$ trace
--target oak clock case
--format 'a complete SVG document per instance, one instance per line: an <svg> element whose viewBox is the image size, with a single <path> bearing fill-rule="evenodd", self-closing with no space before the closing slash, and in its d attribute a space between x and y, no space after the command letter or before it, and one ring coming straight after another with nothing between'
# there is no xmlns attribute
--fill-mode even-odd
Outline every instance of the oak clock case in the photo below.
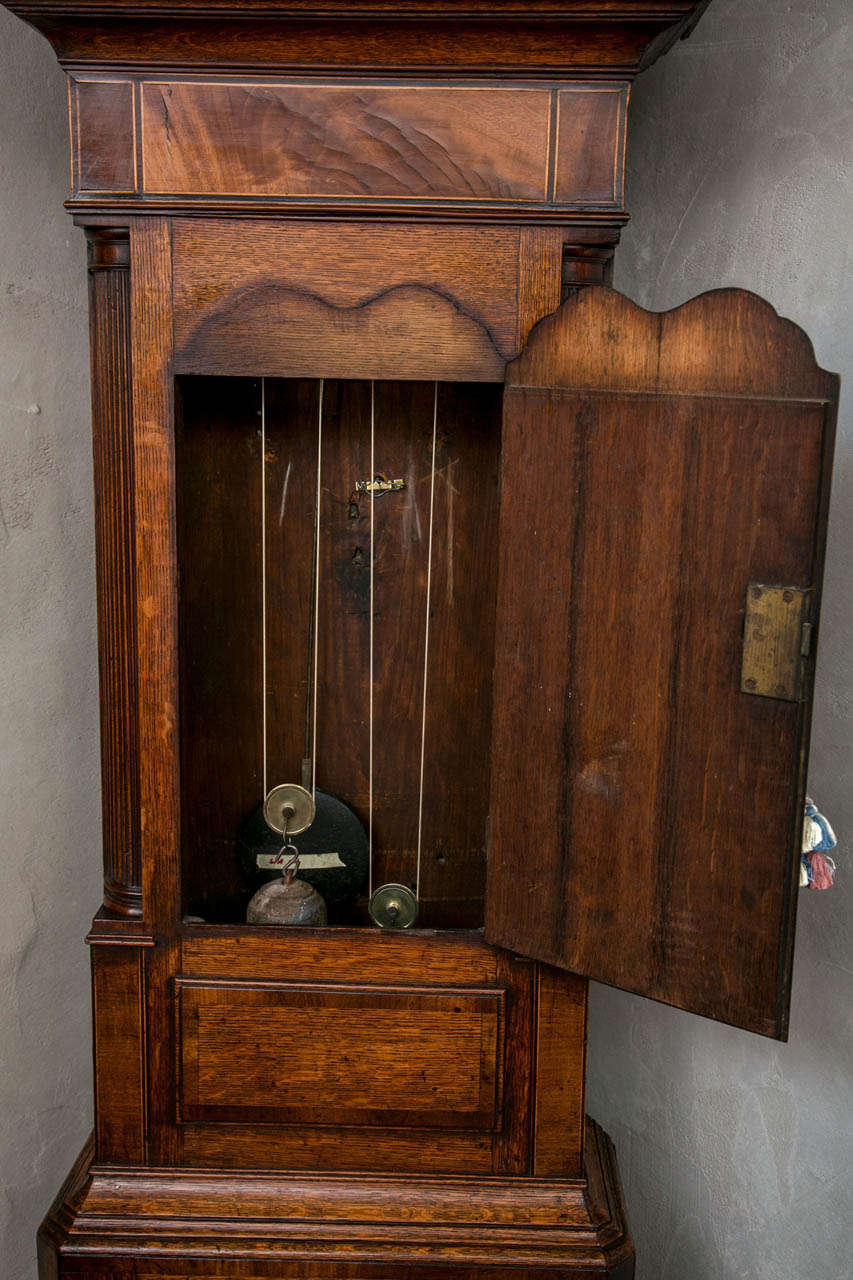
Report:
<svg viewBox="0 0 853 1280"><path fill-rule="evenodd" d="M758 298L739 290L714 291L663 315L645 312L607 287L620 226L627 92L635 72L691 27L703 6L646 2L411 4L11 4L50 38L69 77L73 214L89 240L106 893L91 930L96 1130L41 1228L41 1280L234 1277L238 1280L535 1280L633 1275L633 1253L611 1143L583 1113L587 979L596 978L765 1035L786 1036L808 724L838 379L817 368L807 337Z"/></svg>

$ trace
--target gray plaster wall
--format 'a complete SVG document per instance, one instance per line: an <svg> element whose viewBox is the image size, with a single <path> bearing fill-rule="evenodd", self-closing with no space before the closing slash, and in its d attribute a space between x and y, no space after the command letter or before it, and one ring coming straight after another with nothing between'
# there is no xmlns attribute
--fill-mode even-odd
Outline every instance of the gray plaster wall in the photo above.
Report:
<svg viewBox="0 0 853 1280"><path fill-rule="evenodd" d="M0 1280L35 1280L34 1231L92 1126L88 958L82 941L99 898L99 778L86 280L84 241L62 208L68 182L64 78L46 41L0 8L0 541L0 1176Z"/></svg>
<svg viewBox="0 0 853 1280"><path fill-rule="evenodd" d="M841 841L840 882L833 891L800 893L790 1040L781 1045L602 987L592 987L589 1106L616 1141L637 1249L639 1280L844 1280L853 1275L853 999L853 858L853 724L850 717L853 680L853 309L850 250L853 223L853 10L848 0L713 0L692 36L639 78L634 88L628 158L630 225L617 258L616 286L647 307L666 310L709 288L734 285L753 289L811 334L819 362L843 378L809 777L810 791L835 823Z"/></svg>
<svg viewBox="0 0 853 1280"><path fill-rule="evenodd" d="M64 80L46 43L0 8L0 752L0 1172L0 1280L35 1280L34 1232L91 1126L88 960L82 939L100 895L94 584L84 246L62 209L67 183ZM853 867L845 850L839 889L801 897L791 1042L782 1047L602 988L593 988L589 1107L616 1137L639 1254L639 1280L840 1280L850 1274L851 1028L849 923ZM716 284L739 284L755 289L811 332L821 363L852 378L848 240L851 213L850 26L847 0L777 5L765 0L715 0L693 37L637 82L628 170L633 221L619 259L618 286L646 305L666 308ZM850 757L853 426L846 396L840 430L810 784L843 833L853 833Z"/></svg>

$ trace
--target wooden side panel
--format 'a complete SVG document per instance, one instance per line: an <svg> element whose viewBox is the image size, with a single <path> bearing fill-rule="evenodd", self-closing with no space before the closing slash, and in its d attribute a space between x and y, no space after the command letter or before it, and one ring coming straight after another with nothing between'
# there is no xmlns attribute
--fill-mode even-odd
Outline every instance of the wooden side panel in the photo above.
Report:
<svg viewBox="0 0 853 1280"><path fill-rule="evenodd" d="M548 966L538 966L536 989L536 1073L532 1171L535 1177L581 1177L583 1170L583 1152L586 1034L588 985L585 980Z"/></svg>
<svg viewBox="0 0 853 1280"><path fill-rule="evenodd" d="M482 925L487 849L493 659L497 578L497 537L500 472L500 387L471 385L438 388L436 454L429 615L429 638L423 720L413 705L418 738L423 731L423 794L419 893L423 926L478 927ZM425 634L426 594L422 588L414 625ZM429 496L423 483L423 514L429 512ZM421 743L416 742L417 766ZM418 786L411 789L417 803Z"/></svg>
<svg viewBox="0 0 853 1280"><path fill-rule="evenodd" d="M266 983L248 987L229 983L200 985L179 981L177 991L181 1064L180 1116L185 1121L366 1125L493 1130L500 1120L500 1089L505 991L464 989L438 992L429 989L296 986Z"/></svg>
<svg viewBox="0 0 853 1280"><path fill-rule="evenodd" d="M785 1032L804 779L806 705L740 692L741 642L747 583L754 581L819 589L836 383L816 367L805 336L752 295L724 290L663 316L651 316L605 289L591 289L540 327L511 373L505 408L492 789L493 839L486 937L547 962L766 1034Z"/></svg>
<svg viewBox="0 0 853 1280"><path fill-rule="evenodd" d="M261 512L262 463L260 426L261 386L258 380L198 379L180 395L176 429L176 505L179 566L181 809L181 855L184 910L208 919L225 918L243 889L234 845L238 827L263 797L262 759L263 751Z"/></svg>
<svg viewBox="0 0 853 1280"><path fill-rule="evenodd" d="M131 341L133 381L135 548L136 565L141 832L144 918L153 930L166 932L177 920L179 801L177 564L175 526L174 394L172 371L172 283L170 226L168 218L136 219L131 228L131 274L132 280Z"/></svg>
<svg viewBox="0 0 853 1280"><path fill-rule="evenodd" d="M133 369L134 469L136 544L140 790L140 837L142 857L143 917L159 942L147 961L146 1021L149 1112L149 1155L153 1163L169 1164L173 1154L173 1073L170 1055L172 1029L166 985L175 971L174 933L180 914L179 853L180 815L177 575L176 571L171 239L169 219L149 218L131 222L131 271L132 283L131 342Z"/></svg>
<svg viewBox="0 0 853 1280"><path fill-rule="evenodd" d="M92 948L92 976L94 1036L96 1159L102 1162L140 1164L145 1161L147 1132L145 1062L145 983L143 950L129 946L112 947L97 946Z"/></svg>

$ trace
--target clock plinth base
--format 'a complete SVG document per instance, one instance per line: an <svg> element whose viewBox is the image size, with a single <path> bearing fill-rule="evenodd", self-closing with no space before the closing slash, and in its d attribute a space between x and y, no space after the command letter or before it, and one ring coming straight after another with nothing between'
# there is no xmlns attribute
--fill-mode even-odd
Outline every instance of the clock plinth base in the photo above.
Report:
<svg viewBox="0 0 853 1280"><path fill-rule="evenodd" d="M634 1259L612 1143L595 1122L587 1121L585 1178L572 1180L491 1177L253 1173L94 1166L91 1145L84 1150L42 1226L39 1237L39 1280L356 1280L482 1280L601 1280L632 1280Z"/></svg>

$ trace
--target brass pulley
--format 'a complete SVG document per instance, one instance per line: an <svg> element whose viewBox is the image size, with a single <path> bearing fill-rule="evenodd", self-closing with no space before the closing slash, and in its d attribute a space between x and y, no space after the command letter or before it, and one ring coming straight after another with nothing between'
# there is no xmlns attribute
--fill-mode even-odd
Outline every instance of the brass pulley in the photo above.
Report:
<svg viewBox="0 0 853 1280"><path fill-rule="evenodd" d="M307 830L315 819L315 803L311 792L297 784L281 784L276 786L268 793L263 806L264 819L269 827L280 834L289 836L296 836Z"/></svg>
<svg viewBox="0 0 853 1280"><path fill-rule="evenodd" d="M263 808L264 818L270 828L281 834L283 842L280 852L284 861L281 877L261 886L249 902L246 915L247 923L256 924L298 926L324 926L328 921L325 901L310 884L298 878L300 863L299 851L290 841L291 836L306 831L315 818L315 803L310 791L296 784L281 784L272 789L266 797Z"/></svg>
<svg viewBox="0 0 853 1280"><path fill-rule="evenodd" d="M375 924L384 929L403 929L412 927L417 919L419 907L417 896L406 886L390 883L382 886L375 891L370 900L369 913Z"/></svg>

